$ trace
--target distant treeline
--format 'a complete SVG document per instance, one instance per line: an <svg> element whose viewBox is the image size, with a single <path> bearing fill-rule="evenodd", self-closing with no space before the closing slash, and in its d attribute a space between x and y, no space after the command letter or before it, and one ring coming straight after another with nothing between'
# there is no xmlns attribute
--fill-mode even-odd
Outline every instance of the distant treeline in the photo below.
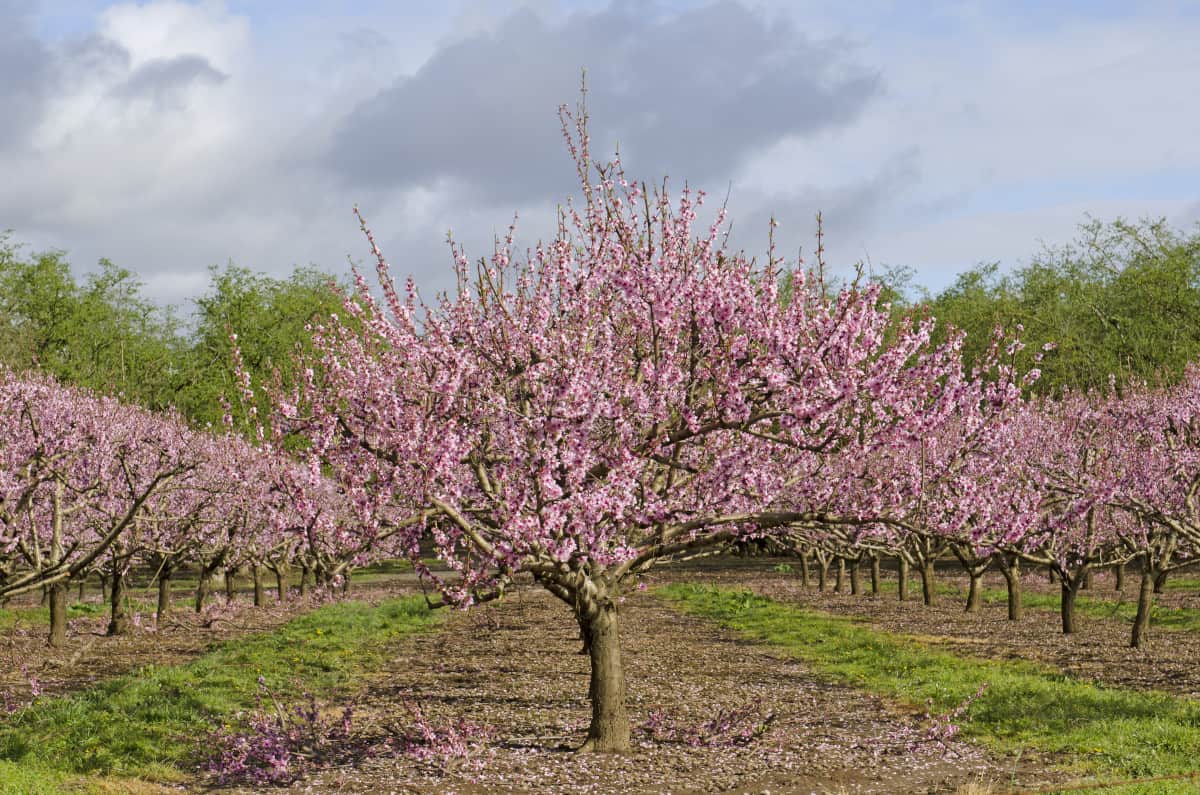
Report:
<svg viewBox="0 0 1200 795"><path fill-rule="evenodd" d="M1170 227L1165 221L1091 221L1082 225L1074 243L1042 250L1024 266L1002 274L997 263L981 264L959 275L953 284L935 295L913 285L913 270L899 267L876 276L897 313L928 313L938 319L938 335L944 338L948 324L967 331L964 361L973 361L987 348L997 325L1020 337L1025 346L1014 362L1021 371L1034 366L1033 357L1049 342L1056 346L1039 365L1043 375L1034 387L1038 393L1060 394L1064 389L1083 390L1107 386L1111 375L1120 387L1134 379L1154 384L1175 382L1189 363L1200 361L1200 230L1187 233Z"/></svg>
<svg viewBox="0 0 1200 795"><path fill-rule="evenodd" d="M228 330L236 330L247 366L257 380L268 380L276 367L287 377L294 350L310 345L304 326L314 317L339 310L340 300L328 287L336 278L315 268L297 268L288 279L276 279L239 267L211 268L209 288L185 320L176 308L159 308L142 294L142 284L128 271L102 259L99 270L78 281L61 251L27 253L7 235L0 235L0 362L17 369L36 365L66 382L124 396L154 409L173 405L196 424L219 423L224 412L222 396L236 396ZM913 284L913 270L899 267L876 276L897 314L930 314L938 319L938 333L944 336L948 324L966 330L967 362L986 350L996 325L1019 334L1026 346L1014 362L1020 370L1033 366L1032 356L1048 342L1057 346L1040 364L1043 374L1035 389L1049 393L1106 386L1110 378L1171 382L1200 357L1200 232L1185 233L1159 221L1092 221L1082 225L1075 243L1043 250L1024 266L1003 274L998 264L981 264L961 274L951 286L935 294Z"/></svg>
<svg viewBox="0 0 1200 795"><path fill-rule="evenodd" d="M310 346L304 327L312 317L340 310L341 301L329 287L335 278L314 268L297 268L288 279L276 279L239 267L211 268L208 292L194 300L193 312L185 320L174 307L163 308L143 296L143 286L132 273L102 259L99 270L78 280L61 251L27 253L6 235L0 237L0 362L16 370L35 367L53 374L61 381L113 394L157 410L175 405L193 423L219 425L225 412L222 397L230 399L235 418L245 410L238 400L229 332L235 330L248 369L256 379L268 379L277 367L286 378L297 346Z"/></svg>

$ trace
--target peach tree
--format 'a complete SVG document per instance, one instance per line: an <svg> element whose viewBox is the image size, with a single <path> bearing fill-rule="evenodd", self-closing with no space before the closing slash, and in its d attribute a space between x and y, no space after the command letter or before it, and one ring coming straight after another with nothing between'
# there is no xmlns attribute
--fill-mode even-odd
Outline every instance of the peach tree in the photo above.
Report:
<svg viewBox="0 0 1200 795"><path fill-rule="evenodd" d="M399 289L369 230L362 224L377 262L377 293L361 273L344 305L347 317L333 316L311 328L317 355L291 386L277 391L273 424L311 440L310 466L334 477L357 504L365 533L390 528L424 578L438 587L446 603L463 606L500 596L521 574L562 600L577 621L590 658L592 719L583 750L625 751L631 740L617 623L621 593L645 571L665 559L818 521L870 522L912 495L914 468L892 466L888 478L863 479L858 489L824 473L853 471L849 463L885 458L979 405L978 374L964 374L958 336L941 345L931 344L932 319L894 323L875 286L830 290L819 276L799 269L785 301L779 294L782 266L772 251L762 263L731 251L722 243L723 213L707 228L696 226L702 195L685 189L678 200L626 178L619 162L592 163L584 122L563 111L564 131L582 183L582 201L561 211L556 236L517 260L512 231L475 267L454 247L457 290L426 303L410 280ZM455 573L442 578L421 563L423 539Z"/></svg>

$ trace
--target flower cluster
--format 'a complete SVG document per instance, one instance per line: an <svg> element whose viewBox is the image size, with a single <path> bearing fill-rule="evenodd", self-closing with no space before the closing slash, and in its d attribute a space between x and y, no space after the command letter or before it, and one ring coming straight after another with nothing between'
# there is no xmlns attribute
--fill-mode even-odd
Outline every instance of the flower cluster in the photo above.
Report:
<svg viewBox="0 0 1200 795"><path fill-rule="evenodd" d="M260 678L255 710L244 718L244 725L234 728L223 726L207 736L204 746L211 751L203 767L222 784L280 785L288 783L332 760L343 751L352 729L353 712L351 707L345 706L339 714L326 717L313 697L307 696L303 703L290 706L283 705Z"/></svg>

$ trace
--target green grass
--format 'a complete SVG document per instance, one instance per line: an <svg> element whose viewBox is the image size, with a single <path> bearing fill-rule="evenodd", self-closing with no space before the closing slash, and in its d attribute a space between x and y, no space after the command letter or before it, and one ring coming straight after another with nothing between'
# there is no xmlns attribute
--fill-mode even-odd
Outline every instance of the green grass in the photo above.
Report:
<svg viewBox="0 0 1200 795"><path fill-rule="evenodd" d="M1137 611L1137 591L1135 587L1127 593L1091 589L1081 592L1076 601L1076 610L1079 615L1104 619L1116 619L1132 623ZM1159 605L1156 600L1151 613L1151 628L1178 631L1200 632L1200 610L1193 608L1178 608ZM1022 597L1024 606L1031 609L1046 610L1057 613L1060 609L1060 595L1040 592L1023 592ZM982 595L986 603L1006 603L1007 597L1005 590L985 589ZM960 594L965 601L965 591Z"/></svg>
<svg viewBox="0 0 1200 795"><path fill-rule="evenodd" d="M112 774L158 781L179 780L194 757L197 742L219 721L253 705L259 675L278 693L293 696L306 691L320 696L353 692L362 674L379 666L391 641L431 625L437 619L420 598L406 598L373 606L356 602L334 603L295 619L275 631L222 644L188 664L166 667L147 667L134 674L103 682L75 695L44 700L9 718L0 728L0 781L44 778L50 788L66 774Z"/></svg>
<svg viewBox="0 0 1200 795"><path fill-rule="evenodd" d="M1121 620L1132 623L1137 610L1137 577L1131 577L1124 591L1119 592L1108 588L1095 588L1080 592L1075 603L1078 616ZM1167 607L1158 604L1158 595L1151 614L1151 628L1173 631L1200 632L1200 609ZM1060 594L1025 589L1022 593L1022 604L1027 609L1060 612ZM967 592L965 587L950 583L935 582L935 592L939 599L951 598L965 604ZM1007 604L1007 591L1002 588L984 588L982 592L983 602L990 604ZM1167 581L1167 590L1200 590L1200 580ZM881 582L881 592L896 593L899 584L894 580L889 579ZM910 583L910 599L921 600L920 580Z"/></svg>
<svg viewBox="0 0 1200 795"><path fill-rule="evenodd" d="M673 584L657 591L688 613L716 620L750 637L774 645L811 664L819 672L844 683L918 707L930 699L936 711L949 711L987 682L985 694L972 705L963 733L1000 751L1014 753L1027 748L1062 755L1067 765L1081 775L1128 779L1195 772L1200 754L1200 703L1163 694L1105 687L1077 680L1047 668L1023 662L981 660L951 654L898 635L870 629L863 621L819 614L765 599L749 591ZM1141 793L1195 792L1198 782L1188 781L1126 787L1104 792Z"/></svg>
<svg viewBox="0 0 1200 795"><path fill-rule="evenodd" d="M49 608L44 606L36 606L29 605L0 609L0 630L7 630L19 625L24 628L43 629L48 633L49 629ZM76 618L80 616L93 616L103 614L107 614L110 609L108 605L94 602L76 602L67 606L67 619ZM145 607L141 607L141 612L146 612Z"/></svg>

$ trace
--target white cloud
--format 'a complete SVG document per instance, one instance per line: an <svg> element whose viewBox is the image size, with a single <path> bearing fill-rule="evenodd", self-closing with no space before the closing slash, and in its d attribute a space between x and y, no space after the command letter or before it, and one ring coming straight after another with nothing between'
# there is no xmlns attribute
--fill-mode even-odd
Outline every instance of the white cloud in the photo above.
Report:
<svg viewBox="0 0 1200 795"><path fill-rule="evenodd" d="M240 71L253 61L249 20L244 17L230 13L223 2L184 3L177 0L157 0L150 3L121 3L106 9L98 19L97 34L120 44L129 54L134 68L153 60L189 55L202 55L215 68L226 73Z"/></svg>

